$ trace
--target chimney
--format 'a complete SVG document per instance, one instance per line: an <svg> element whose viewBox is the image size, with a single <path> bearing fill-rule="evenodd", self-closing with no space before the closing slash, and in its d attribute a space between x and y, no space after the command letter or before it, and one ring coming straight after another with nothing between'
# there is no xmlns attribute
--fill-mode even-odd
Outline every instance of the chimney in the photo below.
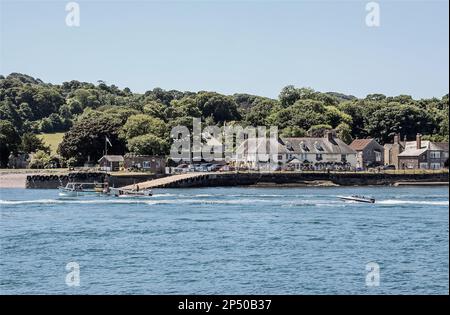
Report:
<svg viewBox="0 0 450 315"><path fill-rule="evenodd" d="M329 142L333 142L334 140L333 133L330 131L329 130L326 134L327 139Z"/></svg>
<svg viewBox="0 0 450 315"><path fill-rule="evenodd" d="M422 135L419 133L417 133L416 138L416 147L417 149L421 149L421 139Z"/></svg>
<svg viewBox="0 0 450 315"><path fill-rule="evenodd" d="M394 135L394 139L393 143L395 144L399 144L400 140L400 135L401 134L397 133Z"/></svg>

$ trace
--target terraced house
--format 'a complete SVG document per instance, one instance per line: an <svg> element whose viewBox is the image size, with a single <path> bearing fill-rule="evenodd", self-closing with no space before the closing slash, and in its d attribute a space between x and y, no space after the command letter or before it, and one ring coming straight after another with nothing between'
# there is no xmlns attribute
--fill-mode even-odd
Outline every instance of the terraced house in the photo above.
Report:
<svg viewBox="0 0 450 315"><path fill-rule="evenodd" d="M328 132L325 137L321 138L302 137L296 138L279 138L277 143L271 145L268 139L265 143L266 151L272 153L267 155L270 159L265 161L256 154L249 153L249 140L245 141L237 150L237 156L241 162L250 168L260 168L269 162L276 161L276 164L283 168L288 168L296 170L305 169L323 170L324 169L352 169L356 167L357 152L341 140L335 137L332 132ZM273 153L275 148L276 152L276 157ZM265 144L263 143L258 143L258 146Z"/></svg>
<svg viewBox="0 0 450 315"><path fill-rule="evenodd" d="M311 138L307 137L295 138L284 138L280 139L286 150L284 155L280 156L282 163L286 163L296 169L308 167L318 170L325 169L348 169L356 167L357 159L357 152L341 140L335 137L332 132L328 132L324 138Z"/></svg>

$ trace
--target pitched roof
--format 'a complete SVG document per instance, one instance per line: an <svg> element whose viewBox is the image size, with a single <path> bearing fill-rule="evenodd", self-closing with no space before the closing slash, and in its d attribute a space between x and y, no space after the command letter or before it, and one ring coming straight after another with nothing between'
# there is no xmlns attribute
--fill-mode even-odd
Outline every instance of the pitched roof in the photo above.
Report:
<svg viewBox="0 0 450 315"><path fill-rule="evenodd" d="M365 150L364 149L365 147L373 141L373 139L355 139L350 145L351 148L357 151Z"/></svg>
<svg viewBox="0 0 450 315"><path fill-rule="evenodd" d="M327 154L356 154L355 150L338 138L333 138L332 142L325 138L305 138L283 138L281 139L289 153L304 153Z"/></svg>
<svg viewBox="0 0 450 315"><path fill-rule="evenodd" d="M410 141L406 142L405 150L401 153L400 152L399 156L418 156L422 154L424 152L428 150L439 151L444 151L448 152L449 150L449 146L448 142L433 142L426 140L422 140L421 143L421 148L417 150L417 145L416 141Z"/></svg>
<svg viewBox="0 0 450 315"><path fill-rule="evenodd" d="M416 149L417 149L417 142L415 141L407 141L405 144L405 150ZM421 143L421 149L426 148L424 149L428 149L430 145L431 142L427 140L422 140Z"/></svg>
<svg viewBox="0 0 450 315"><path fill-rule="evenodd" d="M273 142L271 147L271 143L270 138L266 138L265 140L257 138L248 139L241 143L237 149L235 153L244 155L251 154L262 153L273 154L277 154L288 153L285 146L277 141ZM273 149L277 150L275 153ZM265 144L265 149L263 148ZM248 149L250 145L250 150Z"/></svg>
<svg viewBox="0 0 450 315"><path fill-rule="evenodd" d="M123 156L119 155L104 155L103 157L99 159L99 161L103 159L105 159L111 162L123 162L124 160Z"/></svg>
<svg viewBox="0 0 450 315"><path fill-rule="evenodd" d="M410 148L412 149L407 149L398 155L400 157L417 157L419 156L428 150L427 148L416 149Z"/></svg>
<svg viewBox="0 0 450 315"><path fill-rule="evenodd" d="M449 151L449 143L447 142L430 142L430 149L433 150Z"/></svg>

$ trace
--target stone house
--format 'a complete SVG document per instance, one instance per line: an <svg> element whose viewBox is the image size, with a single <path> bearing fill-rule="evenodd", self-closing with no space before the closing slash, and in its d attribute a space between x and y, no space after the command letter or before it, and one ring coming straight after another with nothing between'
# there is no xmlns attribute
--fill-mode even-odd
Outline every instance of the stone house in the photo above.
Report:
<svg viewBox="0 0 450 315"><path fill-rule="evenodd" d="M391 165L395 166L396 169L399 169L399 162L398 157L400 153L404 150L406 143L406 136L403 142L400 139L400 134L396 133L394 137L393 143L384 145L384 164L387 165Z"/></svg>
<svg viewBox="0 0 450 315"><path fill-rule="evenodd" d="M357 156L356 167L366 169L372 167L380 166L384 165L384 147L379 144L375 139L355 139L350 145L351 148L357 152Z"/></svg>
<svg viewBox="0 0 450 315"><path fill-rule="evenodd" d="M449 151L448 143L444 142L435 142L423 140L421 135L417 134L415 141L406 142L404 150L398 155L399 169L440 169L444 168L446 163L448 163Z"/></svg>

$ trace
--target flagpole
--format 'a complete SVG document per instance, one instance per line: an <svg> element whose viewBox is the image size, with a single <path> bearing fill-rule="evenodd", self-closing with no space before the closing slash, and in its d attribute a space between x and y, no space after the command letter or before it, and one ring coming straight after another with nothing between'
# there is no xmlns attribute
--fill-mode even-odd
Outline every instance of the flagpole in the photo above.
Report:
<svg viewBox="0 0 450 315"><path fill-rule="evenodd" d="M107 136L105 136L105 155L107 155Z"/></svg>

